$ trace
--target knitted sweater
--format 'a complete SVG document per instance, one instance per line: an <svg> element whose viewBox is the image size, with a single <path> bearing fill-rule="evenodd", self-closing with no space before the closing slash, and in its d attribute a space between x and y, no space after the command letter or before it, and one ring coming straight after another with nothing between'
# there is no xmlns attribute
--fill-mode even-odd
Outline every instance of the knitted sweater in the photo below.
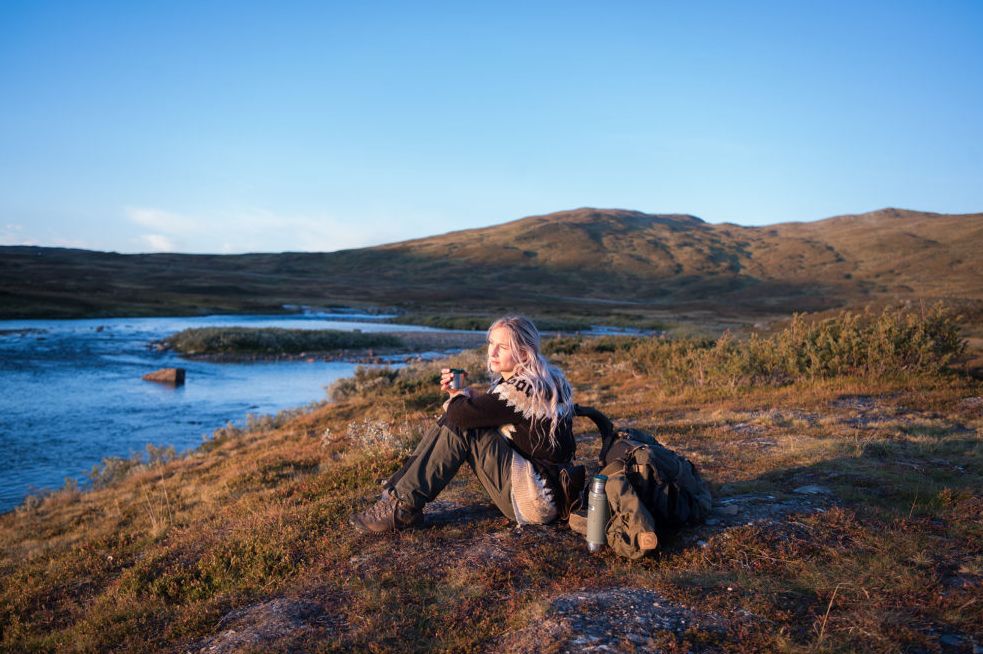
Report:
<svg viewBox="0 0 983 654"><path fill-rule="evenodd" d="M507 380L500 378L485 392L471 395L459 394L447 402L445 414L441 419L442 424L459 430L495 428L507 438L513 450L512 471L512 501L518 523L545 523L555 518L558 511L556 500L559 496L558 465L570 463L575 453L575 443L572 427L572 415L558 417L551 415L541 402L535 402L532 383L520 376L515 376ZM553 439L549 438L550 425L554 420L558 420Z"/></svg>

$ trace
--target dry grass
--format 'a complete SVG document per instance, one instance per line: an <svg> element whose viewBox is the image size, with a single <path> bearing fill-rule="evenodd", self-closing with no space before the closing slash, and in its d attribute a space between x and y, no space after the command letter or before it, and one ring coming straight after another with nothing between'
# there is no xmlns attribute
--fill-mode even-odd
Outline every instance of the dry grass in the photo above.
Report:
<svg viewBox="0 0 983 654"><path fill-rule="evenodd" d="M87 493L69 487L0 517L0 646L7 651L487 651L556 652L587 636L620 651L969 651L983 640L983 541L982 388L969 377L935 373L802 379L782 385L728 386L671 385L637 367L633 339L603 339L570 347L566 340L552 344L554 358L569 373L580 403L601 406L621 424L646 428L696 461L713 485L717 504L709 525L665 538L660 556L631 563L609 553L590 557L580 538L561 525L515 529L486 502L473 475L464 471L429 509L425 528L376 538L357 536L346 525L347 515L367 504L440 407L432 382L443 362L360 378L372 395L359 394L356 382L344 387L343 400L220 434L197 453L135 467L120 479ZM598 445L585 420L578 456L591 461ZM452 363L475 369L479 355L465 352ZM626 609L626 597L649 604Z"/></svg>

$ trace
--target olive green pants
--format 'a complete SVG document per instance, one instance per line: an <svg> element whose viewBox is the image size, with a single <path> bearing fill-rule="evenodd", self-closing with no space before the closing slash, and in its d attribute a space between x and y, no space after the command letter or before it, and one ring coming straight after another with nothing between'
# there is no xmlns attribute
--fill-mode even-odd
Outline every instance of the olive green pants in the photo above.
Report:
<svg viewBox="0 0 983 654"><path fill-rule="evenodd" d="M489 429L458 431L436 423L424 436L413 453L388 483L400 500L418 509L422 509L425 504L435 499L453 478L462 464L467 462L475 473L480 483L493 502L506 517L516 520L511 500L511 474L512 450L504 437L495 429Z"/></svg>

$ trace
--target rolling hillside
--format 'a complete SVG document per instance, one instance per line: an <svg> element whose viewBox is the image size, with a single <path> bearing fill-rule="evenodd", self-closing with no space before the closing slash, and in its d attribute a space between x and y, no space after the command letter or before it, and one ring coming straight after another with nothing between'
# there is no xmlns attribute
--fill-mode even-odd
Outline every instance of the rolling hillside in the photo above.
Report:
<svg viewBox="0 0 983 654"><path fill-rule="evenodd" d="M820 310L884 300L920 298L983 302L983 267L976 265L975 253L983 250L983 214L948 215L890 209L811 222L755 227L707 223L690 215L653 215L635 211L586 208L521 219L495 226L374 247L328 253L291 253L235 255L121 254L38 247L0 247L0 317L58 317L277 310L284 304L379 306L453 311L495 311L507 308L600 315L613 311L656 316L666 311L756 316Z"/></svg>

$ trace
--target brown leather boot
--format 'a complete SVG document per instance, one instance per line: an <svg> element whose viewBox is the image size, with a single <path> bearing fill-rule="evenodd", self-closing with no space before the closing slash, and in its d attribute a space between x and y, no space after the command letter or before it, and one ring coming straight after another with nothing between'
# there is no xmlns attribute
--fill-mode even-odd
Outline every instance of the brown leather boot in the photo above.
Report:
<svg viewBox="0 0 983 654"><path fill-rule="evenodd" d="M354 514L349 518L349 524L362 533L383 533L418 526L422 521L423 516L421 511L406 504L397 498L395 494L387 490L376 503L363 512Z"/></svg>

